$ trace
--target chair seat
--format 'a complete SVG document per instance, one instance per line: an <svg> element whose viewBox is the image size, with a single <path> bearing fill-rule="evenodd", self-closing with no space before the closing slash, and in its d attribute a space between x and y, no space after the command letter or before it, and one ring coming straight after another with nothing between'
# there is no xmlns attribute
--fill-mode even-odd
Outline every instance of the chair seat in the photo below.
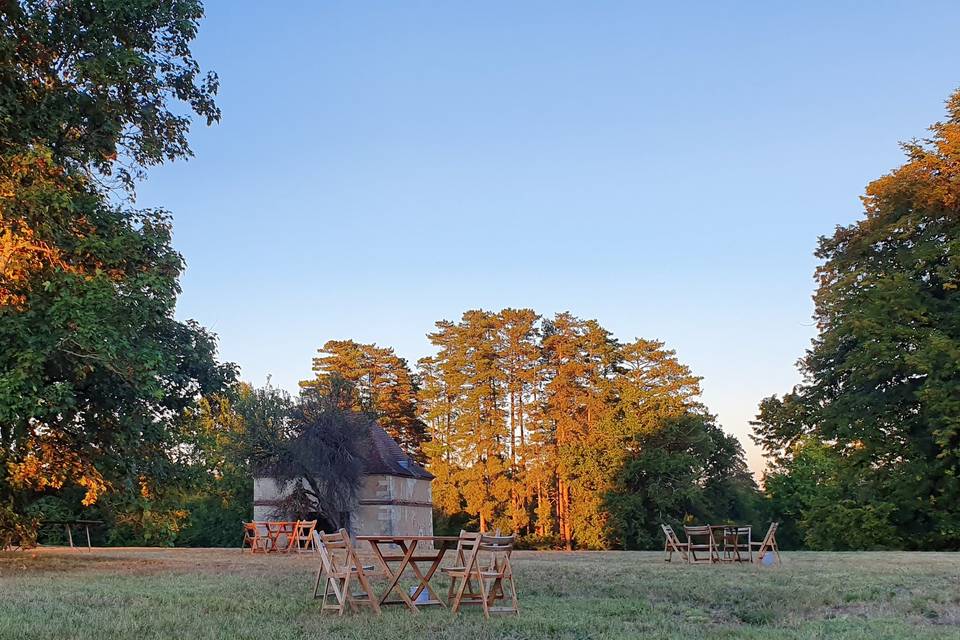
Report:
<svg viewBox="0 0 960 640"><path fill-rule="evenodd" d="M483 577L509 577L509 574L501 574L500 572L492 570L487 570L485 571L480 571L479 574Z"/></svg>
<svg viewBox="0 0 960 640"><path fill-rule="evenodd" d="M466 569L462 566L454 566L452 567L441 567L441 572L446 573L464 573Z"/></svg>
<svg viewBox="0 0 960 640"><path fill-rule="evenodd" d="M371 576L375 576L379 573L373 565L364 565L363 568L364 573L369 577ZM333 577L345 578L348 575L347 571L339 571L333 574ZM350 567L349 574L356 575L359 570L355 567Z"/></svg>

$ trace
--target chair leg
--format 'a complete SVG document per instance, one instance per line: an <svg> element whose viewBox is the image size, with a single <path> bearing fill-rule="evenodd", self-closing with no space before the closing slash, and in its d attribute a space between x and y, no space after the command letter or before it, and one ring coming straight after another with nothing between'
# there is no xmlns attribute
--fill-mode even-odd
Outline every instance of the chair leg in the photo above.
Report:
<svg viewBox="0 0 960 640"><path fill-rule="evenodd" d="M448 587L447 599L447 603L451 605L454 592L456 587L457 579L455 576L451 575L450 578L450 583Z"/></svg>
<svg viewBox="0 0 960 640"><path fill-rule="evenodd" d="M489 619L490 615L489 610L489 605L485 586L485 582L482 576L478 576L478 580L480 584L481 605L482 605L484 617Z"/></svg>
<svg viewBox="0 0 960 640"><path fill-rule="evenodd" d="M349 587L350 575L348 574L346 578L343 579L342 590L342 597L340 602L340 606L338 610L338 615L341 616L344 614L347 604L351 597Z"/></svg>
<svg viewBox="0 0 960 640"><path fill-rule="evenodd" d="M324 587L324 591L322 599L321 608L321 616L325 610L327 606L327 600L329 592L330 582L329 577L325 582Z"/></svg>
<svg viewBox="0 0 960 640"><path fill-rule="evenodd" d="M513 577L511 573L508 579L511 591L512 605L515 614L519 616L519 607L518 598Z"/></svg>
<svg viewBox="0 0 960 640"><path fill-rule="evenodd" d="M319 593L319 589L320 583L322 576L322 568L317 571L314 591L313 594L314 599L318 598Z"/></svg>
<svg viewBox="0 0 960 640"><path fill-rule="evenodd" d="M375 614L379 616L381 612L378 601L369 582L364 574L361 572L358 576L358 581L360 582L361 586L366 594L368 601Z"/></svg>

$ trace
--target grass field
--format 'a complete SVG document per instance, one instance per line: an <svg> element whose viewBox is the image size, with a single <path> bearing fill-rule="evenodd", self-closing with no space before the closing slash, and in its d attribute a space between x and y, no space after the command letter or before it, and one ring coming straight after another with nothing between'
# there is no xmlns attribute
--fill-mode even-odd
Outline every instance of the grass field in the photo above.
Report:
<svg viewBox="0 0 960 640"><path fill-rule="evenodd" d="M485 621L475 608L455 618L446 610L431 609L418 618L399 608L389 608L379 619L366 612L340 619L318 615L318 604L309 597L316 558L241 555L238 550L170 549L98 549L91 552L49 548L36 551L0 553L0 636L3 640L155 638L226 639L369 638L379 640L446 638L707 638L935 638L960 639L960 553L785 553L783 568L736 566L691 566L663 563L660 554L643 552L560 553L552 552L517 552L515 565L521 600L521 616Z"/></svg>

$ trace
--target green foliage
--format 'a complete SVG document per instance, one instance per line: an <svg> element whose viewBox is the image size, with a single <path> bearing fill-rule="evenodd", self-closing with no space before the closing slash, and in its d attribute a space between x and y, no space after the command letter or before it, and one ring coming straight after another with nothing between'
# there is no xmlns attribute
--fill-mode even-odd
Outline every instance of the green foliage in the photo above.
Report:
<svg viewBox="0 0 960 640"><path fill-rule="evenodd" d="M659 428L633 437L628 447L633 451L617 474L615 486L604 498L610 513L612 534L619 547L634 549L656 548L662 544L661 522L678 527L687 522L720 524L727 521L758 524L756 500L757 488L743 461L743 452L735 438L724 434L712 421L712 417L692 413L665 420Z"/></svg>
<svg viewBox="0 0 960 640"><path fill-rule="evenodd" d="M0 445L1 453L17 487L41 492L75 482L87 487L86 504L91 504L110 488L137 487L142 477L161 484L171 474L169 450L176 440L177 421L198 395L222 389L234 376L234 366L217 364L215 338L194 322L179 322L173 318L182 260L170 245L169 215L156 211L131 211L110 206L78 180L49 167L49 155L34 152L5 165L13 184L7 197L0 196L0 211L15 250L29 241L50 250L33 257L25 254L22 274L14 261L0 279L6 302L0 309Z"/></svg>
<svg viewBox="0 0 960 640"><path fill-rule="evenodd" d="M213 99L219 84L214 73L202 76L189 48L204 10L199 0L14 0L0 4L0 151L2 155L40 143L52 150L55 162L69 168L93 169L104 175L117 175L129 188L145 167L190 155L187 138L191 117L173 106L182 102L209 124L221 118Z"/></svg>
<svg viewBox="0 0 960 640"><path fill-rule="evenodd" d="M136 210L117 203L106 176L115 176L129 188L147 166L190 155L186 140L191 111L211 122L220 118L213 100L216 76L201 77L188 47L203 9L195 0L20 1L0 4L0 345L0 493L21 508L54 494L68 501L72 515L99 502L105 517L116 524L116 539L168 543L176 537L186 516L175 495L189 483L189 468L183 462L184 419L199 397L225 390L235 378L235 367L216 362L216 338L194 322L178 322L173 315L184 260L171 246L170 214L161 210Z"/></svg>
<svg viewBox="0 0 960 640"><path fill-rule="evenodd" d="M865 218L820 240L817 256L824 262L817 268L816 318L820 332L801 363L806 381L783 399L765 399L755 426L756 438L775 464L767 482L774 510L789 514L806 543L816 548L900 547L934 549L960 549L960 214L960 95L959 91L948 101L948 119L931 127L932 138L903 145L909 159L903 166L870 184L864 198ZM815 444L796 445L807 438Z"/></svg>
<svg viewBox="0 0 960 640"><path fill-rule="evenodd" d="M12 502L0 502L0 551L9 549L28 548L35 546L37 540L39 521L33 517L17 513L14 509Z"/></svg>

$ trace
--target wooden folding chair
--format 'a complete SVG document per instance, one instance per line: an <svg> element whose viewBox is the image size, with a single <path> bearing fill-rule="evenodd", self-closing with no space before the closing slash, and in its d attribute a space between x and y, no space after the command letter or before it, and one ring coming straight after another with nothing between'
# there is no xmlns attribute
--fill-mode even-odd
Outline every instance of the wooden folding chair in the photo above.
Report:
<svg viewBox="0 0 960 640"><path fill-rule="evenodd" d="M243 522L243 538L241 546L241 552L248 547L251 549L251 553L262 552L266 553L268 545L268 538L260 533L259 523L253 522Z"/></svg>
<svg viewBox="0 0 960 640"><path fill-rule="evenodd" d="M292 546L290 550L297 553L308 552L317 552L314 540L313 534L317 524L316 520L312 521L297 521L291 539Z"/></svg>
<svg viewBox="0 0 960 640"><path fill-rule="evenodd" d="M504 536L492 536L480 534L471 553L467 554L465 568L465 577L461 582L453 603L452 610L456 614L463 604L481 604L485 618L489 618L491 613L508 613L519 614L518 599L512 570L511 557L516 535ZM469 580L475 578L479 586L479 598L464 598ZM502 606L494 606L497 599L508 600L509 587L509 603Z"/></svg>
<svg viewBox="0 0 960 640"><path fill-rule="evenodd" d="M752 529L749 525L744 527L732 525L723 529L723 560L726 562L736 562L741 563L748 559L752 562Z"/></svg>
<svg viewBox="0 0 960 640"><path fill-rule="evenodd" d="M762 565L764 556L768 553L772 553L774 556L778 565L782 565L782 562L775 536L776 531L780 522L772 522L769 527L765 536L761 542L751 542L751 550L756 552L755 562Z"/></svg>
<svg viewBox="0 0 960 640"><path fill-rule="evenodd" d="M687 540L688 562L693 564L706 563L711 563L718 559L716 555L716 548L712 528L709 526L685 526L684 529ZM701 542L696 541L697 538L705 538L705 541ZM708 553L704 560L702 553ZM696 555L698 551L701 552L701 556Z"/></svg>
<svg viewBox="0 0 960 640"><path fill-rule="evenodd" d="M317 573L314 592L314 598L320 597L320 582L325 578L322 597L321 612L332 610L342 617L348 604L352 611L357 611L360 605L369 605L378 616L380 612L379 604L368 579L379 575L374 566L361 564L353 548L349 535L346 530L341 528L336 534L323 534L313 531L314 543L320 555L321 563ZM355 578L362 591L358 593L351 592L351 583ZM327 599L331 594L335 597L336 603L327 604Z"/></svg>
<svg viewBox="0 0 960 640"><path fill-rule="evenodd" d="M678 553L684 562L689 562L687 545L681 542L670 525L660 524L665 536L665 544L664 548L665 556L664 561L671 562L673 553Z"/></svg>
<svg viewBox="0 0 960 640"><path fill-rule="evenodd" d="M458 586L458 580L465 581L465 591L460 595L461 599L475 600L480 597L480 591L475 591L467 571L467 559L472 554L481 534L460 530L458 542L455 553L455 566L441 567L441 572L448 576L450 580L447 596L448 603L453 603Z"/></svg>

